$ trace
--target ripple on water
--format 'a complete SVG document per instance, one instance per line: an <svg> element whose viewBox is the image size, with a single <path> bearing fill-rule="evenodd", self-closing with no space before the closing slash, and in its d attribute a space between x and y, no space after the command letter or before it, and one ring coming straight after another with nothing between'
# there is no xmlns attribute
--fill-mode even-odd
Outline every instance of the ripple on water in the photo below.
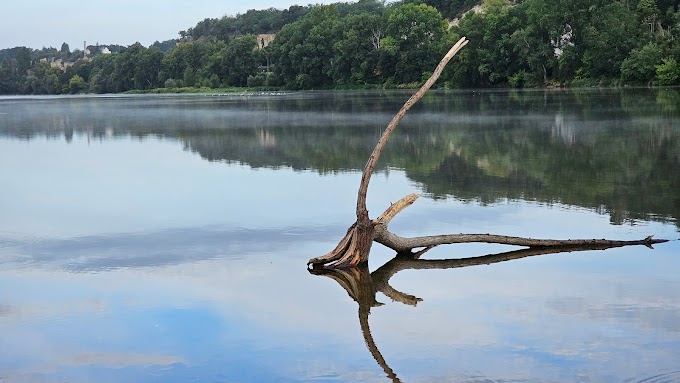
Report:
<svg viewBox="0 0 680 383"><path fill-rule="evenodd" d="M680 382L680 370L675 370L677 371L672 371L654 374L650 374L637 377L625 380L626 383L673 383Z"/></svg>

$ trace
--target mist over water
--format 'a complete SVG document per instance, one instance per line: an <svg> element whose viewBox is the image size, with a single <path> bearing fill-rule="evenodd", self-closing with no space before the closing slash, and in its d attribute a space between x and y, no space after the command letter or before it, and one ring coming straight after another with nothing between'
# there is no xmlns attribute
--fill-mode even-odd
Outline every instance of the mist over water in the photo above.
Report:
<svg viewBox="0 0 680 383"><path fill-rule="evenodd" d="M680 95L676 89L626 89L622 90L432 91L402 121L384 152L369 191L368 206L372 218L403 196L415 192L425 195L390 224L391 231L406 236L452 233L490 233L547 238L584 238L641 239L649 235L674 240L650 250L642 246L526 257L498 256L480 259L490 265L435 269L393 261L391 251L375 244L368 270L345 280L310 275L305 262L332 249L352 222L361 169L385 126L410 94L406 92L317 92L208 96L0 97L0 371L0 377L13 382L216 381L468 382L491 381L558 382L679 380L680 297L678 217L680 213ZM426 254L425 259L471 258L517 250L506 246L480 244L437 247ZM342 284L377 294L355 295Z"/></svg>

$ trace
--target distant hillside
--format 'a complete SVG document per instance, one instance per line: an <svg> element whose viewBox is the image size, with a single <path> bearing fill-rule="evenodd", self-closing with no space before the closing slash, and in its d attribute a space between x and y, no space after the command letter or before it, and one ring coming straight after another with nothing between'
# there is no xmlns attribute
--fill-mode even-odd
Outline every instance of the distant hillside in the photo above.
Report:
<svg viewBox="0 0 680 383"><path fill-rule="evenodd" d="M298 21L305 17L315 7L311 5L304 6L294 5L286 9L269 8L264 10L258 10L252 9L243 14L232 16L224 16L220 18L207 18L199 22L195 27L179 32L182 38L228 40L245 35L273 34L281 30L284 26ZM353 14L382 14L384 7L381 1L371 0L360 0L354 3L345 3L339 2L332 5L338 10L338 16L343 17Z"/></svg>
<svg viewBox="0 0 680 383"><path fill-rule="evenodd" d="M456 18L460 18L465 13L474 7L479 5L483 2L480 0L410 0L406 3L412 3L416 4L423 3L431 6L437 9L442 15L444 17L450 20Z"/></svg>
<svg viewBox="0 0 680 383"><path fill-rule="evenodd" d="M292 23L302 18L311 10L311 6L299 6L295 5L283 10L272 8L261 10L256 10L252 9L243 14L232 16L224 16L220 18L207 18L199 22L194 27L179 32L182 39L205 39L228 40L247 34L267 34L274 33L282 28L284 25Z"/></svg>
<svg viewBox="0 0 680 383"><path fill-rule="evenodd" d="M67 46L37 50L22 47L0 50L0 94L117 93L131 91L177 92L236 87L256 89L316 89L415 88L425 81L448 48L463 35L471 42L441 76L437 86L452 88L654 85L680 85L680 0L577 0L567 1L541 0L359 0L325 5L292 6L287 9L250 10L243 14L206 19L179 33L179 38L155 43L148 48L136 43L128 47L94 45L85 51L71 50Z"/></svg>

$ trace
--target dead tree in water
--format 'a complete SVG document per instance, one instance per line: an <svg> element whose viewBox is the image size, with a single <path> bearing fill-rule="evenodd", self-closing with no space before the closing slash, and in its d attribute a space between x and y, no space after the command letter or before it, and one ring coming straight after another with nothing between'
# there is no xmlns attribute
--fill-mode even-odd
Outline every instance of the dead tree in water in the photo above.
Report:
<svg viewBox="0 0 680 383"><path fill-rule="evenodd" d="M316 266L349 267L367 263L372 243L375 241L393 249L398 253L407 253L416 248L428 249L441 244L480 242L505 244L536 248L572 246L593 246L603 245L607 246L644 245L650 246L656 243L666 242L666 240L655 240L650 236L642 240L622 241L599 239L569 240L555 240L514 237L486 234L458 234L408 238L400 237L390 232L387 227L391 219L402 210L412 204L420 196L416 194L408 195L392 205L377 219L370 220L366 206L366 197L371 176L382 151L392 132L407 112L427 91L439 77L447 64L469 41L463 36L442 59L427 82L414 94L406 102L388 125L378 142L368 160L363 171L357 199L356 212L357 219L336 247L328 253L320 257L310 259L308 265Z"/></svg>

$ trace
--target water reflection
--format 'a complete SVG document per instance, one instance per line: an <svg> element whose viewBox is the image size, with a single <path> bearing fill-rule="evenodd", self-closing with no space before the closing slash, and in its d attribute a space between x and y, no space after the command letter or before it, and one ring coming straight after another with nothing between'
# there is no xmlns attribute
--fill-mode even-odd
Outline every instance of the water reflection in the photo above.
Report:
<svg viewBox="0 0 680 383"><path fill-rule="evenodd" d="M148 233L122 233L110 235L94 235L71 238L46 238L34 241L3 237L0 231L0 246L4 242L7 248L0 258L0 264L7 268L44 268L75 273L99 273L120 270L165 267L218 259L223 260L240 260L252 255L276 252L283 248L292 248L301 242L318 241L332 241L335 237L338 226L289 227L285 229L261 228L256 229L211 227L171 229Z"/></svg>
<svg viewBox="0 0 680 383"><path fill-rule="evenodd" d="M379 171L388 172L390 168L403 169L411 180L419 183L423 191L435 198L454 197L461 200L494 203L504 200L526 200L582 206L610 216L612 224L634 224L641 219L677 223L680 212L680 128L678 122L680 111L672 101L680 98L678 89L625 89L621 90L438 92L431 93L411 111L391 140L378 167ZM157 136L180 141L185 148L208 160L244 164L254 168L275 168L288 167L298 170L313 170L323 174L360 170L385 125L409 94L401 92L312 92L273 95L217 97L194 96L79 98L1 99L0 136L29 140L38 136L62 138L71 143L75 135L86 135L89 141Z"/></svg>
<svg viewBox="0 0 680 383"><path fill-rule="evenodd" d="M304 267L306 260L332 248L352 220L358 173L383 126L409 94L403 93L314 93L247 97L147 97L3 98L0 104L0 348L0 375L7 381L75 382L304 381L377 382L386 378L366 349L364 334L357 330L357 304L327 279L310 276ZM615 92L443 92L432 94L404 121L371 185L369 210L378 212L403 195L425 191L431 194L393 222L395 232L411 235L481 231L542 238L599 235L608 238L676 237L674 190L676 172L645 173L657 165L672 166L677 114L672 105L661 105L657 91L644 90L625 100ZM641 380L662 374L673 380L680 348L678 240L656 248L652 261L645 247L519 259L483 267L428 271L382 267L373 273L365 302L377 301L374 289L407 303L372 308L368 338L404 381L499 381L564 382ZM548 166L587 178L609 163L610 181L636 192L645 188L632 182L653 174L651 194L632 205L625 189L610 199L610 189L579 190L578 184L551 185ZM639 226L611 225L604 214L611 205L622 209L619 222L636 223L635 214L663 222L641 222ZM465 256L501 252L498 248L455 246ZM622 142L609 160L594 146ZM391 258L381 246L373 246L372 263Z"/></svg>
<svg viewBox="0 0 680 383"><path fill-rule="evenodd" d="M561 248L541 249L525 249L468 258L444 259L420 259L427 250L409 254L398 254L371 273L367 265L351 268L316 267L309 270L311 274L330 278L338 283L358 305L358 315L361 332L367 347L370 353L389 379L396 383L401 381L394 369L390 366L380 351L373 337L369 323L369 317L372 308L384 305L376 300L376 294L380 292L393 301L412 306L417 306L423 299L396 289L390 285L389 280L398 273L405 270L439 270L452 269L491 264L548 254L555 254L585 251L604 250L620 246L610 246L570 247L566 246ZM612 308L601 309L607 316L611 315ZM671 377L678 372L674 372L657 376ZM630 312L630 307L621 307L622 311ZM678 328L675 323L669 331L674 331ZM636 313L630 313L630 317L637 317ZM564 306L559 303L558 307Z"/></svg>

